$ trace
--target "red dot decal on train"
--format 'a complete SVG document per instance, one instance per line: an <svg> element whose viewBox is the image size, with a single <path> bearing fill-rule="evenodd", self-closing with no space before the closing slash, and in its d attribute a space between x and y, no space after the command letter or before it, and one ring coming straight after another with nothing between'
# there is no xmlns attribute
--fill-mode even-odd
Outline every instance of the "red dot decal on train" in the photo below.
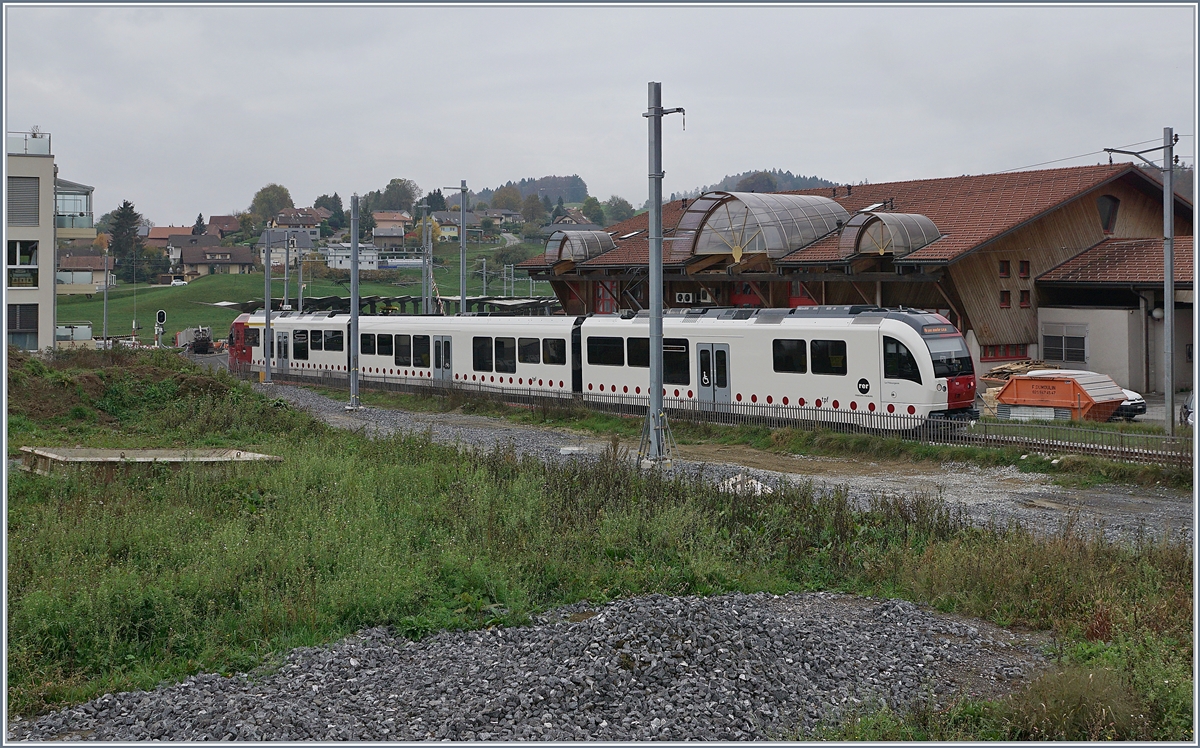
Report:
<svg viewBox="0 0 1200 748"><path fill-rule="evenodd" d="M875 404L872 402L868 404L868 407L869 411L874 412L876 408Z"/></svg>
<svg viewBox="0 0 1200 748"><path fill-rule="evenodd" d="M490 377L490 381L494 383L495 382L495 378L496 377L492 376Z"/></svg>
<svg viewBox="0 0 1200 748"><path fill-rule="evenodd" d="M816 408L820 408L822 404L822 400L818 399L813 403Z"/></svg>
<svg viewBox="0 0 1200 748"><path fill-rule="evenodd" d="M674 395L675 397L679 397L680 391L677 389L674 390Z"/></svg>
<svg viewBox="0 0 1200 748"><path fill-rule="evenodd" d="M911 405L907 407L907 411L909 415L915 414L915 407Z"/></svg>
<svg viewBox="0 0 1200 748"><path fill-rule="evenodd" d="M853 400L850 404L850 408L852 411L857 410L857 402Z"/></svg>
<svg viewBox="0 0 1200 748"><path fill-rule="evenodd" d="M628 392L628 388L627 386L623 386L622 389L623 393L627 393Z"/></svg>
<svg viewBox="0 0 1200 748"><path fill-rule="evenodd" d="M757 402L757 398L756 394L752 394L751 397L751 401L752 403L756 403Z"/></svg>
<svg viewBox="0 0 1200 748"><path fill-rule="evenodd" d="M588 386L589 391L592 390L593 387L591 383L589 383Z"/></svg>
<svg viewBox="0 0 1200 748"><path fill-rule="evenodd" d="M895 409L894 405L892 404L888 404L887 409L888 413L894 413Z"/></svg>
<svg viewBox="0 0 1200 748"><path fill-rule="evenodd" d="M832 402L832 406L835 410L839 408L839 401L835 400L833 401Z"/></svg>
<svg viewBox="0 0 1200 748"><path fill-rule="evenodd" d="M513 378L511 377L509 377L509 383L512 384L513 382Z"/></svg>
<svg viewBox="0 0 1200 748"><path fill-rule="evenodd" d="M605 385L600 383L599 388L601 392L605 391Z"/></svg>
<svg viewBox="0 0 1200 748"><path fill-rule="evenodd" d="M635 387L635 394L640 394L640 386L636 386L638 387Z"/></svg>
<svg viewBox="0 0 1200 748"><path fill-rule="evenodd" d="M693 396L693 392L692 390L688 390L687 392L687 396L688 398L692 398Z"/></svg>
<svg viewBox="0 0 1200 748"><path fill-rule="evenodd" d="M523 384L523 378L519 378L518 380L518 384Z"/></svg>
<svg viewBox="0 0 1200 748"><path fill-rule="evenodd" d="M560 380L559 383L559 387L561 388L564 386L563 381ZM539 381L540 383L540 380Z"/></svg>
<svg viewBox="0 0 1200 748"><path fill-rule="evenodd" d="M739 403L742 399L742 397L741 393L737 393L736 395L736 399Z"/></svg>
<svg viewBox="0 0 1200 748"><path fill-rule="evenodd" d="M787 396L782 397L782 404L786 406L787 404L788 406L789 401Z"/></svg>
<svg viewBox="0 0 1200 748"><path fill-rule="evenodd" d="M543 381L544 380L540 379L538 381L539 386L542 386Z"/></svg>
<svg viewBox="0 0 1200 748"><path fill-rule="evenodd" d="M768 404L772 404L773 402L772 396L768 395L766 399L766 400Z"/></svg>
<svg viewBox="0 0 1200 748"><path fill-rule="evenodd" d="M798 403L799 407L804 407L805 403L806 402L804 398L799 398Z"/></svg>

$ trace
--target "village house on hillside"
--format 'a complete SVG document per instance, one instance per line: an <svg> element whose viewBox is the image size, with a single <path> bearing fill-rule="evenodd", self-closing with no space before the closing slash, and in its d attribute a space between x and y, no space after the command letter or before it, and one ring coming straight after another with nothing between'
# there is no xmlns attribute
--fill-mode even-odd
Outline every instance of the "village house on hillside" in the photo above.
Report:
<svg viewBox="0 0 1200 748"><path fill-rule="evenodd" d="M1009 359L1042 358L1068 367L1101 370L1132 390L1157 391L1162 387L1162 185L1157 175L1127 163L826 188L783 193L712 192L663 205L664 302L668 306L787 307L812 304L901 306L939 311L963 331L979 371ZM549 280L567 314L606 313L642 308L647 302L648 216L642 214L600 232L556 225L543 254L519 265L537 280ZM1175 195L1175 241L1176 309L1176 385L1192 386L1194 274L1192 263L1192 203Z"/></svg>
<svg viewBox="0 0 1200 748"><path fill-rule="evenodd" d="M240 224L236 217L229 215L224 215L220 216L210 216L206 231L206 235L215 235L223 239L228 235L236 232L240 230Z"/></svg>
<svg viewBox="0 0 1200 748"><path fill-rule="evenodd" d="M191 281L204 275L223 274L244 274L253 272L255 267L254 254L250 247L189 246L182 248L180 263L185 280Z"/></svg>

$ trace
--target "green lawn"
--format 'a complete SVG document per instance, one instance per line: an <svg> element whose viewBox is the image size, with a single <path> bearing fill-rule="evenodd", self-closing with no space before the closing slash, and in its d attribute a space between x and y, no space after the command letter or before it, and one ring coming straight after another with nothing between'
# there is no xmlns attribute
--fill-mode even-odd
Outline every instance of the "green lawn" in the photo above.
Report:
<svg viewBox="0 0 1200 748"><path fill-rule="evenodd" d="M217 338L228 336L230 323L240 314L239 310L210 306L217 301L243 302L262 298L263 279L261 274L204 276L182 287L167 287L123 284L109 292L108 327L109 335L129 335L135 315L141 328L139 335L143 342L152 341L155 312L161 308L168 314L164 342L173 342L175 333L187 327L210 326ZM98 293L90 298L83 296L63 296L58 299L58 322L89 321L93 323L93 335L98 338L102 335L103 297ZM446 242L435 248L435 258L446 264L435 268L435 281L442 296L458 296L459 250L458 244ZM482 290L482 279L472 271L479 259L488 258L489 291L493 296L500 293L499 265L492 262L497 245L468 245L468 295L479 295ZM401 285L366 281L360 284L360 295L420 295L420 272L414 269L400 272ZM348 287L329 279L306 279L305 296L349 295ZM283 279L273 277L273 296L280 297L283 292ZM528 294L528 282L518 273L517 294ZM296 299L296 278L294 272L290 279L289 298ZM534 288L538 295L551 294L547 284L543 283Z"/></svg>

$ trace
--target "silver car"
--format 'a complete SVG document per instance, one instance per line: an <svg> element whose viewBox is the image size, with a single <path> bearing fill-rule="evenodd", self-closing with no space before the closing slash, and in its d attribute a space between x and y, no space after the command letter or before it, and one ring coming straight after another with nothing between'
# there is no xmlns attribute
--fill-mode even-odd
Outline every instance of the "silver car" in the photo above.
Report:
<svg viewBox="0 0 1200 748"><path fill-rule="evenodd" d="M1180 423L1189 426L1194 426L1195 414L1195 403L1194 405L1195 390L1189 392L1180 410Z"/></svg>

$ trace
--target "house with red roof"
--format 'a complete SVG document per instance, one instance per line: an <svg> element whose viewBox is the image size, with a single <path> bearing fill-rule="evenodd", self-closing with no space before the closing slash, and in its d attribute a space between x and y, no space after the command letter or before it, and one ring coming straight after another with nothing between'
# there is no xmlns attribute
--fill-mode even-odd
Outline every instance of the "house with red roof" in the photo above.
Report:
<svg viewBox="0 0 1200 748"><path fill-rule="evenodd" d="M1162 307L1162 184L1157 174L1126 163L834 187L782 193L713 192L663 205L664 303L669 307L701 306L784 307L812 304L901 306L940 312L963 332L980 372L1009 359L1042 358L1073 368L1103 370L1124 386L1153 392L1163 379L1153 363L1156 335L1161 346L1162 325L1153 311ZM550 281L567 314L605 313L641 308L648 302L648 216L644 213L602 231L557 230L547 241L545 253L519 265L535 279ZM1176 264L1176 275L1186 272L1176 292L1177 384L1190 387L1192 274L1190 262ZM1192 235L1192 203L1175 195L1175 233L1180 238ZM1104 288L1078 280L1099 266L1114 266ZM1063 327L1073 315L1088 317L1087 330ZM1157 282L1137 283L1152 274L1155 241L1158 249ZM1084 338L1083 361L1065 338ZM1132 259L1114 264L1114 255ZM1114 325L1126 331L1115 337Z"/></svg>

